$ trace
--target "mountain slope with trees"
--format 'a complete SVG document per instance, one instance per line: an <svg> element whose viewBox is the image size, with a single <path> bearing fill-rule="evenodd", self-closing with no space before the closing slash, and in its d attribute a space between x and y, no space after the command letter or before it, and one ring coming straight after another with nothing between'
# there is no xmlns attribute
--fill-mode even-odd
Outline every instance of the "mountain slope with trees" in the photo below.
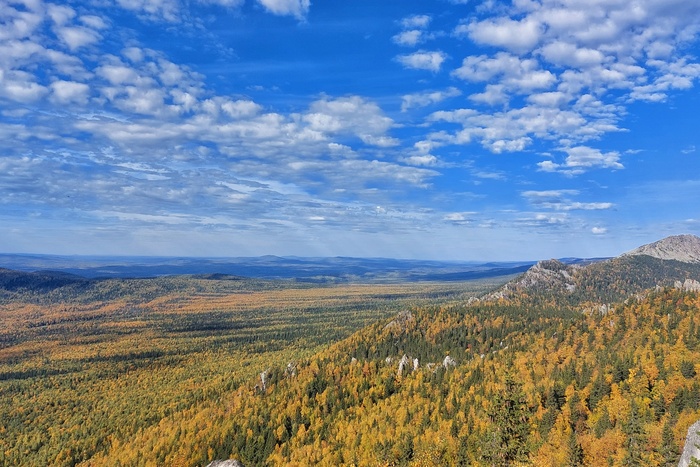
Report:
<svg viewBox="0 0 700 467"><path fill-rule="evenodd" d="M209 447L216 456L240 459L246 465L407 465L676 466L687 428L700 417L700 296L695 292L671 286L676 282L699 277L693 264L640 256L624 257L571 270L560 263L546 262L500 289L515 291L508 296L489 293L484 299L406 309L392 319L374 324L315 356L295 363L291 372L288 366L269 367L249 384L199 415L200 430L188 430L189 442ZM137 437L129 444L107 452L98 462L117 459L131 465L157 434L154 430ZM160 446L166 462L187 456L191 447L178 443ZM209 419L221 422L203 429ZM175 422L166 429L175 430Z"/></svg>
<svg viewBox="0 0 700 467"><path fill-rule="evenodd" d="M322 287L246 281L239 278L206 277L102 282L87 291L80 282L44 292L8 287L0 313L6 331L0 335L0 465L171 465L204 466L216 459L238 459L245 465L275 465L676 466L688 427L700 418L700 272L696 263L629 254L612 260L573 267L554 261L542 262L506 285L476 298L483 286L446 284Z"/></svg>

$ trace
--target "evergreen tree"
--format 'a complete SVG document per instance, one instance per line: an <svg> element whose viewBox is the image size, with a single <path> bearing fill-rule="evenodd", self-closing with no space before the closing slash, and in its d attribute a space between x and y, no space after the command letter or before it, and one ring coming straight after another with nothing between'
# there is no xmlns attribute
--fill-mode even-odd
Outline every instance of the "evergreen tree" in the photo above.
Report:
<svg viewBox="0 0 700 467"><path fill-rule="evenodd" d="M664 425L662 433L660 453L662 458L660 465L666 467L676 466L678 462L679 452L678 446L673 438L671 418L670 417Z"/></svg>
<svg viewBox="0 0 700 467"><path fill-rule="evenodd" d="M509 371L505 377L505 388L494 396L493 404L489 417L494 425L493 439L497 452L489 452L486 457L496 465L503 466L511 466L518 462L527 461L529 454L528 442L530 427L529 420L530 414L521 385Z"/></svg>
<svg viewBox="0 0 700 467"><path fill-rule="evenodd" d="M567 445L567 466L572 467L579 467L584 465L583 449L578 441L575 430L571 430L571 433L568 440Z"/></svg>
<svg viewBox="0 0 700 467"><path fill-rule="evenodd" d="M640 418L638 406L634 400L631 404L630 414L627 419L623 424L623 431L627 437L625 444L626 452L621 465L632 467L641 466L645 464L642 454L646 448L646 443L642 421Z"/></svg>

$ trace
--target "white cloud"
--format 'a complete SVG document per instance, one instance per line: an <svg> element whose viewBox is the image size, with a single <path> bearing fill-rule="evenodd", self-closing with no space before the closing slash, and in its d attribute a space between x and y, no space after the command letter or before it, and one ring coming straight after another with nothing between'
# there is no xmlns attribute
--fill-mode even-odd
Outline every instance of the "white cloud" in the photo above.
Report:
<svg viewBox="0 0 700 467"><path fill-rule="evenodd" d="M544 107L561 107L568 103L572 97L562 92L556 91L558 92L548 92L542 93L532 94L527 97L528 102Z"/></svg>
<svg viewBox="0 0 700 467"><path fill-rule="evenodd" d="M532 202L539 202L542 200L560 199L566 196L571 196L579 194L579 190L571 189L563 189L559 190L545 190L541 191L533 190L523 191L521 195Z"/></svg>
<svg viewBox="0 0 700 467"><path fill-rule="evenodd" d="M437 165L438 161L437 157L428 154L426 155L413 155L402 159L406 164L414 166L433 166Z"/></svg>
<svg viewBox="0 0 700 467"><path fill-rule="evenodd" d="M104 19L98 16L94 15L82 15L79 19L84 25L96 30L106 29L108 26Z"/></svg>
<svg viewBox="0 0 700 467"><path fill-rule="evenodd" d="M98 75L104 78L113 85L120 85L132 83L136 83L139 78L139 74L132 68L122 65L105 65L98 68L96 71Z"/></svg>
<svg viewBox="0 0 700 467"><path fill-rule="evenodd" d="M509 5L486 4L477 12L487 17L458 25L454 32L475 42L497 48L493 53L463 57L462 65L452 72L453 76L472 83L483 83L483 90L470 93L468 99L476 105L503 106L503 112L480 112L460 121L464 128L452 133L442 130L432 134L420 144L432 147L448 144L470 144L477 141L493 152L517 152L527 147L534 138L551 140L560 147L566 147L567 159L561 163L551 160L541 162L538 169L574 175L595 168L622 169L619 152L603 153L580 144L620 130L619 123L626 114L628 103L639 100L655 102L665 101L672 91L691 89L700 77L700 65L680 52L697 38L700 28L700 4L675 0L670 3L663 0L641 0L632 4L622 1L549 0L542 2L519 0ZM435 112L428 122L447 121L447 113Z"/></svg>
<svg viewBox="0 0 700 467"><path fill-rule="evenodd" d="M4 4L2 10L3 26L0 30L0 40L17 40L26 38L32 35L44 20L44 18L41 5L32 5L30 2L26 7L19 10L8 4Z"/></svg>
<svg viewBox="0 0 700 467"><path fill-rule="evenodd" d="M529 17L518 21L506 17L502 17L491 21L491 19L459 26L454 32L458 35L462 35L466 34L471 39L478 43L501 47L514 52L525 52L533 49L539 42L543 33L543 28L541 23L534 18Z"/></svg>
<svg viewBox="0 0 700 467"><path fill-rule="evenodd" d="M61 26L65 24L71 20L77 15L74 9L66 5L49 4L46 10L48 15L51 19L56 25Z"/></svg>
<svg viewBox="0 0 700 467"><path fill-rule="evenodd" d="M240 118L253 116L259 113L262 109L261 105L249 100L238 100L236 101L227 101L221 104L222 110L232 118Z"/></svg>
<svg viewBox="0 0 700 467"><path fill-rule="evenodd" d="M591 233L595 235L602 235L607 233L608 232L608 228L596 226L591 229Z"/></svg>
<svg viewBox="0 0 700 467"><path fill-rule="evenodd" d="M551 63L561 66L570 66L579 68L583 68L601 64L605 58L604 54L597 50L589 48L580 48L573 44L560 41L554 41L542 47L541 52L544 59Z"/></svg>
<svg viewBox="0 0 700 467"><path fill-rule="evenodd" d="M443 62L447 59L447 55L441 51L419 51L412 54L398 56L397 60L407 68L426 70L434 72L439 72Z"/></svg>
<svg viewBox="0 0 700 467"><path fill-rule="evenodd" d="M395 146L399 142L385 134L394 124L393 120L385 116L377 104L357 96L351 96L337 99L325 98L312 103L307 113L303 115L303 121L308 124L309 129L324 134L354 134L367 144L383 147Z"/></svg>
<svg viewBox="0 0 700 467"><path fill-rule="evenodd" d="M68 103L86 104L89 96L90 90L89 86L83 83L59 80L54 82L50 86L52 92L51 99L60 104L70 104Z"/></svg>
<svg viewBox="0 0 700 467"><path fill-rule="evenodd" d="M309 10L310 4L310 0L256 0L268 11L276 15L283 15L281 16L289 15L301 19L305 17Z"/></svg>
<svg viewBox="0 0 700 467"><path fill-rule="evenodd" d="M133 11L139 14L148 20L174 22L178 21L180 13L178 2L175 0L116 0L118 5L124 9Z"/></svg>
<svg viewBox="0 0 700 467"><path fill-rule="evenodd" d="M461 91L453 86L443 91L436 91L411 94L402 96L402 101L401 110L404 112L412 108L419 108L439 103L447 99L461 95Z"/></svg>
<svg viewBox="0 0 700 467"><path fill-rule="evenodd" d="M420 30L407 30L409 31L404 31L392 37L392 40L396 43L403 46L414 46L424 41L424 32Z"/></svg>
<svg viewBox="0 0 700 467"><path fill-rule="evenodd" d="M444 221L460 225L468 224L474 221L474 216L475 218L476 213L472 212L453 212L451 213L447 213L443 218Z"/></svg>
<svg viewBox="0 0 700 467"><path fill-rule="evenodd" d="M0 69L0 96L13 101L23 103L33 103L44 97L48 93L48 89L44 86L36 82L34 76L28 73L21 71L11 71L5 72Z"/></svg>
<svg viewBox="0 0 700 467"><path fill-rule="evenodd" d="M575 175L580 174L590 169L596 168L623 169L624 167L619 161L620 157L620 153L616 151L612 151L605 153L599 150L585 146L578 146L574 147L561 149L568 154L563 164L558 164L551 161L545 161L538 163L541 171L550 172L560 172L567 175Z"/></svg>
<svg viewBox="0 0 700 467"><path fill-rule="evenodd" d="M411 29L415 28L424 29L429 25L432 19L429 15L414 15L412 16L406 17L401 20L401 24L403 28L407 29Z"/></svg>
<svg viewBox="0 0 700 467"><path fill-rule="evenodd" d="M471 94L468 99L476 103L480 103L490 105L504 104L509 102L509 97L505 91L505 86L500 84L488 84L484 92Z"/></svg>
<svg viewBox="0 0 700 467"><path fill-rule="evenodd" d="M219 5L228 8L237 8L241 6L245 3L245 0L197 0L201 3Z"/></svg>
<svg viewBox="0 0 700 467"><path fill-rule="evenodd" d="M524 59L509 53L499 52L493 59L484 55L476 56L470 56L464 59L461 67L453 71L453 75L462 79L475 82L491 82L498 79L500 89L520 93L529 93L535 90L550 88L556 81L555 75L548 70L541 69L536 59Z"/></svg>
<svg viewBox="0 0 700 467"><path fill-rule="evenodd" d="M56 34L68 47L71 51L75 51L80 48L98 42L101 38L99 34L93 30L85 27L75 26L77 27L64 27L56 28Z"/></svg>

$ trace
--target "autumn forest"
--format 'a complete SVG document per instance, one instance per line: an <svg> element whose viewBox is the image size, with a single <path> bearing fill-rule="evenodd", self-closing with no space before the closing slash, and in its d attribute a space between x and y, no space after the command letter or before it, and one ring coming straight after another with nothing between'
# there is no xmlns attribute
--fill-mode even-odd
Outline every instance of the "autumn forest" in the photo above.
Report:
<svg viewBox="0 0 700 467"><path fill-rule="evenodd" d="M688 427L700 418L700 295L686 282L697 275L695 266L640 257L573 268L559 263L542 263L524 275L458 282L422 282L387 284L318 284L250 279L222 275L79 281L60 276L29 283L23 275L6 271L0 295L0 465L115 466L205 466L217 459L237 459L245 465L677 466Z"/></svg>

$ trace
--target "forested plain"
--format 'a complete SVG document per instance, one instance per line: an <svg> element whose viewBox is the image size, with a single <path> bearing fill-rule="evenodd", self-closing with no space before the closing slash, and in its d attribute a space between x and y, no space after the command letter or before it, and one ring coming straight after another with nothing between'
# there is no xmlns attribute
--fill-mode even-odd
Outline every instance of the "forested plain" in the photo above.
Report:
<svg viewBox="0 0 700 467"><path fill-rule="evenodd" d="M32 275L4 271L0 291L0 465L163 465L204 465L212 458L229 456L226 445L218 439L226 431L222 416L238 394L255 394L249 386L265 369L299 365L321 350L370 324L389 317L403 309L466 299L497 284L493 280L447 283L317 285L285 281L252 280L220 275L89 281L70 276Z"/></svg>

